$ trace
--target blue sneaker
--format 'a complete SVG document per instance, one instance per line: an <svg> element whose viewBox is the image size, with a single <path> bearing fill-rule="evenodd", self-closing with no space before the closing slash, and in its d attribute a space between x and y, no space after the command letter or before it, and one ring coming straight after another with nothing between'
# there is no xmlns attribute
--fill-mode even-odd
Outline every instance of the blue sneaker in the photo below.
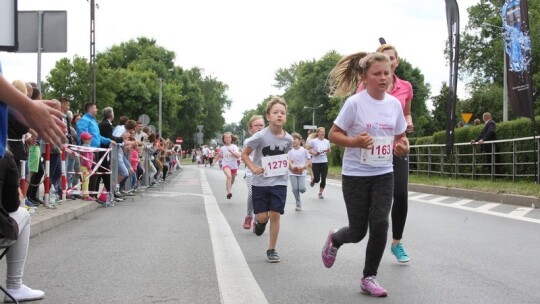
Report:
<svg viewBox="0 0 540 304"><path fill-rule="evenodd" d="M403 263L409 262L410 260L410 258L408 254L403 247L402 243L397 243L399 244L393 245L391 246L391 250L392 254L396 257L398 262Z"/></svg>
<svg viewBox="0 0 540 304"><path fill-rule="evenodd" d="M35 209L37 208L34 204L27 199L25 199L25 204L28 208Z"/></svg>

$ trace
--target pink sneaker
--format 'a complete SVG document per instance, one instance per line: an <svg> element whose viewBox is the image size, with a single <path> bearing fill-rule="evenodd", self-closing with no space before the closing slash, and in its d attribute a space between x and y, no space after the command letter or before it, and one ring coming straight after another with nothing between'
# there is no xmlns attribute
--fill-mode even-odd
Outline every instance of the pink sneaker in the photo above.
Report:
<svg viewBox="0 0 540 304"><path fill-rule="evenodd" d="M364 294L370 295L374 297L385 297L387 296L387 292L377 281L375 277L376 276L369 276L364 278L363 279L362 277L360 286L361 288L361 292Z"/></svg>
<svg viewBox="0 0 540 304"><path fill-rule="evenodd" d="M249 229L251 228L252 220L253 218L250 216L246 216L244 221L243 228L245 229Z"/></svg>
<svg viewBox="0 0 540 304"><path fill-rule="evenodd" d="M95 202L95 199L89 196L85 197L81 200L85 201L88 201Z"/></svg>
<svg viewBox="0 0 540 304"><path fill-rule="evenodd" d="M331 229L329 233L326 241L322 251L322 260L325 267L330 268L332 267L335 261L337 254L338 250L339 249L333 246L332 238L334 234L339 230L335 229Z"/></svg>

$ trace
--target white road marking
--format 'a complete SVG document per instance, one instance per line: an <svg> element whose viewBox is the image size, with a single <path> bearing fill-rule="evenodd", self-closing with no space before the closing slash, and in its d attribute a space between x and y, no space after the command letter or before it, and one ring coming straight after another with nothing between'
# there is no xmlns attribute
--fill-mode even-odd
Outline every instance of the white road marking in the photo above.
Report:
<svg viewBox="0 0 540 304"><path fill-rule="evenodd" d="M477 210L488 211L496 207L502 205L499 203L489 203L485 204L476 208Z"/></svg>
<svg viewBox="0 0 540 304"><path fill-rule="evenodd" d="M410 197L408 198L417 199L423 199L425 197L432 196L432 194L419 194L421 195L412 196L414 197Z"/></svg>
<svg viewBox="0 0 540 304"><path fill-rule="evenodd" d="M518 208L509 213L510 214L512 214L514 216L524 216L529 212L533 210L533 208L521 207L519 208Z"/></svg>
<svg viewBox="0 0 540 304"><path fill-rule="evenodd" d="M201 183L208 223L209 225L214 257L222 304L231 304L244 303L248 304L257 303L268 303L267 299L255 279L246 261L242 251L226 219L220 209L210 187L205 175L204 170L199 169L201 176Z"/></svg>
<svg viewBox="0 0 540 304"><path fill-rule="evenodd" d="M473 201L474 200L467 199L464 199L457 201L451 204L451 205L458 206L462 206L469 203Z"/></svg>
<svg viewBox="0 0 540 304"><path fill-rule="evenodd" d="M517 220L534 223L540 224L540 219L536 219L522 216L511 213L505 213L493 211L489 210L492 208L501 205L496 203L486 203L485 205L478 207L471 207L465 206L461 203L466 200L459 201L455 203L451 204L436 202L429 200L417 199L414 197L409 199L411 199L419 202L424 203L446 207L464 210L485 214Z"/></svg>

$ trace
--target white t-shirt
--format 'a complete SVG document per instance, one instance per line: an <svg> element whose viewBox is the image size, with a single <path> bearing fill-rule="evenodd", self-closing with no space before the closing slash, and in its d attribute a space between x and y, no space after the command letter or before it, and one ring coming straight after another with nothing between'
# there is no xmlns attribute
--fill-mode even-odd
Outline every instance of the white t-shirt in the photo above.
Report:
<svg viewBox="0 0 540 304"><path fill-rule="evenodd" d="M237 146L233 144L232 144L228 146L226 145L222 146L220 150L220 156L222 160L222 167L228 166L231 169L238 169L238 158L235 157L229 150L229 149L234 152L239 152L239 150Z"/></svg>
<svg viewBox="0 0 540 304"><path fill-rule="evenodd" d="M327 155L325 151L329 149L330 147L330 142L326 139L323 138L322 140L317 137L313 139L312 139L310 143L311 148L312 152L320 152L320 154L315 156L312 156L312 163L327 163L328 161Z"/></svg>
<svg viewBox="0 0 540 304"><path fill-rule="evenodd" d="M288 158L290 163L295 167L302 167L307 163L311 156L307 150L303 147L299 147L298 149L292 148L288 153ZM304 176L306 175L306 170L303 170L302 174L296 174L289 170L289 175Z"/></svg>
<svg viewBox="0 0 540 304"><path fill-rule="evenodd" d="M358 148L346 147L343 159L342 174L352 176L374 176L388 173L393 171L392 159L393 151L393 142L394 136L404 133L407 126L401 105L396 98L386 93L383 100L377 100L373 98L364 90L348 98L339 113L334 124L344 131L345 131L348 137L357 137L361 132L366 132L377 140L374 149L368 150ZM365 158L366 153L371 155L375 154L375 157L390 157L390 163L384 163L370 164Z"/></svg>

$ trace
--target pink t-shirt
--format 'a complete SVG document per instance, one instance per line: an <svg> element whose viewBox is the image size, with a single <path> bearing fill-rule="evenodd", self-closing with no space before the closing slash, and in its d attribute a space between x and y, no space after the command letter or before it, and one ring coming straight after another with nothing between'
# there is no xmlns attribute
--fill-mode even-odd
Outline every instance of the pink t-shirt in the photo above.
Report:
<svg viewBox="0 0 540 304"><path fill-rule="evenodd" d="M139 153L136 149L132 149L130 155L130 162L133 170L136 171L139 163Z"/></svg>
<svg viewBox="0 0 540 304"><path fill-rule="evenodd" d="M393 75L394 81L394 86L392 90L389 94L397 98L401 104L404 110L407 102L408 101L412 101L413 97L413 91L411 83L407 81L403 80L399 78L395 75ZM365 89L362 82L360 83L357 92L359 92Z"/></svg>

